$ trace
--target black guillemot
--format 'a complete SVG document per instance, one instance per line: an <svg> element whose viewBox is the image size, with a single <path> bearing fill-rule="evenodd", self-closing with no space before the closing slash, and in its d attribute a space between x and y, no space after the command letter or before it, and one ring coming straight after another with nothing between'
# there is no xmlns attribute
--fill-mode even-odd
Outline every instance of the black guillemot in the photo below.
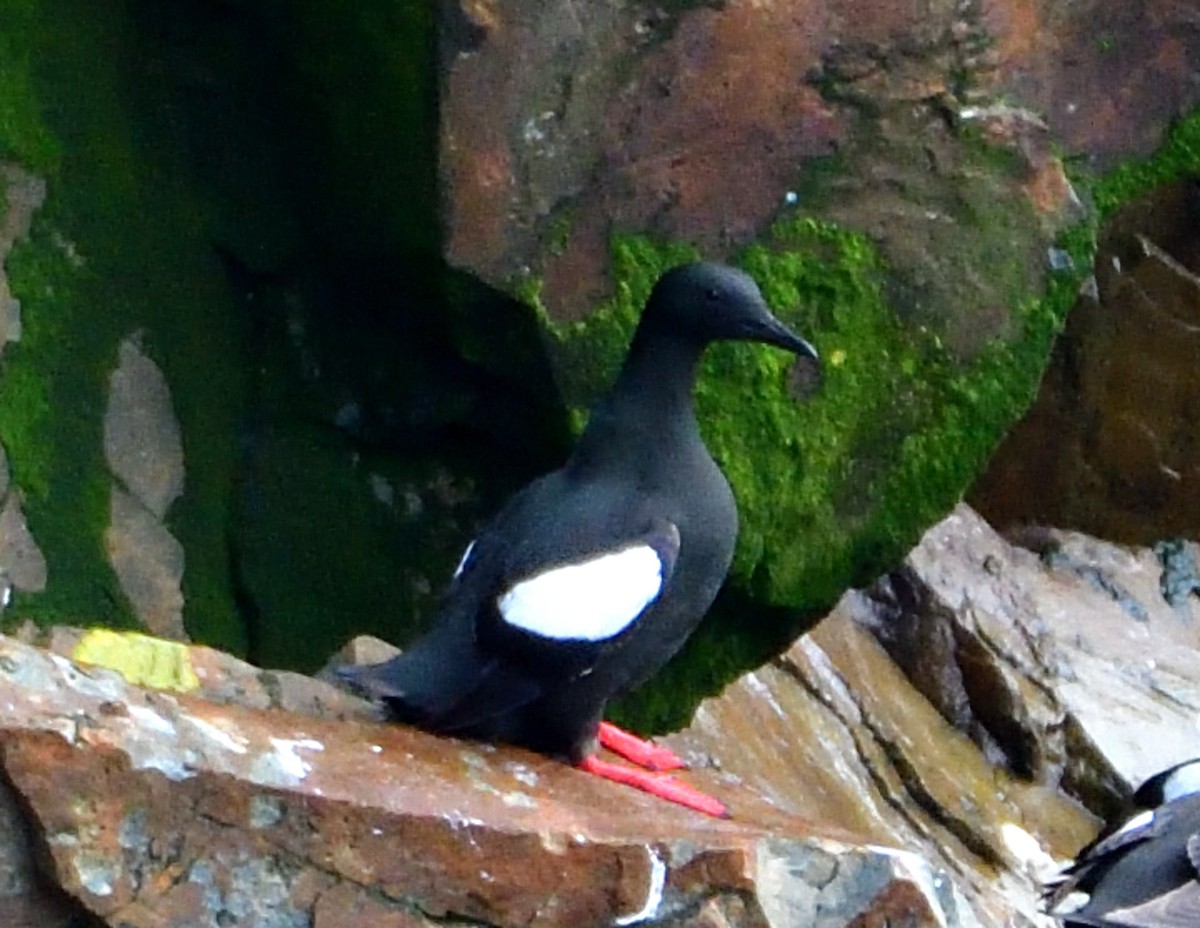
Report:
<svg viewBox="0 0 1200 928"><path fill-rule="evenodd" d="M1146 781L1134 794L1132 804L1139 812L1118 826L1107 828L1057 877L1047 884L1045 898L1047 911L1068 928L1197 928L1200 924L1200 759L1193 759L1165 770Z"/></svg>
<svg viewBox="0 0 1200 928"><path fill-rule="evenodd" d="M652 290L615 385L594 411L567 464L521 489L467 548L454 572L435 626L400 655L379 665L340 667L338 676L360 691L383 701L395 718L435 732L512 743L568 759L582 769L715 815L726 814L723 804L660 772L685 766L675 755L601 721L606 702L649 678L680 648L709 608L730 567L738 528L737 510L729 484L703 444L694 411L692 394L701 355L711 341L736 340L765 343L816 361L815 349L772 315L752 277L735 268L695 262L665 272ZM597 742L650 771L598 760Z"/></svg>

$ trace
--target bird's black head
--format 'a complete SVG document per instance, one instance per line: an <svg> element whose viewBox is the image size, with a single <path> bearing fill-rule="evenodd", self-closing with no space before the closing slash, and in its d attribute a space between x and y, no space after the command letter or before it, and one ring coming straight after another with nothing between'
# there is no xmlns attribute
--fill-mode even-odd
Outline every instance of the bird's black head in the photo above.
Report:
<svg viewBox="0 0 1200 928"><path fill-rule="evenodd" d="M1200 792L1200 758L1189 760L1157 773L1141 784L1134 794L1133 801L1137 807L1147 809L1156 809L1167 803L1191 794Z"/></svg>
<svg viewBox="0 0 1200 928"><path fill-rule="evenodd" d="M716 263L698 262L675 267L663 274L654 287L643 314L641 326L649 331L704 342L723 340L742 340L766 343L816 360L818 354L808 342L793 332L772 314L754 280L741 270Z"/></svg>

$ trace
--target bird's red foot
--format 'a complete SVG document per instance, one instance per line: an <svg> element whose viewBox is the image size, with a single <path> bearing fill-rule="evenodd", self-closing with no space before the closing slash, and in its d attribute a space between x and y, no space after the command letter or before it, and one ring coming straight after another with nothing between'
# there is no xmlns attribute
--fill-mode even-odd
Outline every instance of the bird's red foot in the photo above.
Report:
<svg viewBox="0 0 1200 928"><path fill-rule="evenodd" d="M687 767L687 763L669 749L655 745L651 742L640 738L610 723L602 721L599 726L597 737L600 744L607 749L648 770L663 771L682 769Z"/></svg>
<svg viewBox="0 0 1200 928"><path fill-rule="evenodd" d="M728 808L722 802L673 777L650 772L600 760L594 756L589 756L580 761L577 766L584 771L614 782L634 787L669 801L714 817L729 818Z"/></svg>

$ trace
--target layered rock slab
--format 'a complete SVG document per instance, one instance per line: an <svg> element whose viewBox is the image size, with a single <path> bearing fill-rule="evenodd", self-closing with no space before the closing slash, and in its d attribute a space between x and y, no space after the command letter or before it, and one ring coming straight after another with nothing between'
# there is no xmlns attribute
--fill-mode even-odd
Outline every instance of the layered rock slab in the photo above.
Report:
<svg viewBox="0 0 1200 928"><path fill-rule="evenodd" d="M850 591L820 625L773 662L733 683L720 697L703 702L690 728L666 739L683 755L711 763L725 782L767 797L782 810L851 829L880 844L907 848L951 876L984 924L1040 924L1038 884L1093 835L1101 820L1118 812L1133 786L1157 771L1195 755L1200 714L1200 600L1185 589L1172 603L1164 595L1172 577L1154 551L1114 545L1071 532L1042 529L1009 541L965 505L928 531L901 566L865 591Z"/></svg>
<svg viewBox="0 0 1200 928"><path fill-rule="evenodd" d="M387 925L469 921L498 925L606 925L622 919L657 924L785 925L803 912L820 913L813 925L846 925L882 906L917 926L945 924L933 875L917 857L814 835L804 822L756 801L745 804L737 821L716 821L600 781L533 754L435 738L400 726L374 726L252 710L169 693L139 690L108 670L88 669L10 638L0 642L0 763L28 813L35 842L61 887L110 924L354 924L353 917Z"/></svg>

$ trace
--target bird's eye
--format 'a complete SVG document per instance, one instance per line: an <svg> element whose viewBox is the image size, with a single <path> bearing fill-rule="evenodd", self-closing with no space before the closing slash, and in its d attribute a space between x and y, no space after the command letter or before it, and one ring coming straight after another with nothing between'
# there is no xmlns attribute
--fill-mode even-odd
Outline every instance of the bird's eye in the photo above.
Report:
<svg viewBox="0 0 1200 928"><path fill-rule="evenodd" d="M717 301L720 297L720 291L714 287L712 288L708 288L705 292L705 296L708 301L713 302Z"/></svg>

